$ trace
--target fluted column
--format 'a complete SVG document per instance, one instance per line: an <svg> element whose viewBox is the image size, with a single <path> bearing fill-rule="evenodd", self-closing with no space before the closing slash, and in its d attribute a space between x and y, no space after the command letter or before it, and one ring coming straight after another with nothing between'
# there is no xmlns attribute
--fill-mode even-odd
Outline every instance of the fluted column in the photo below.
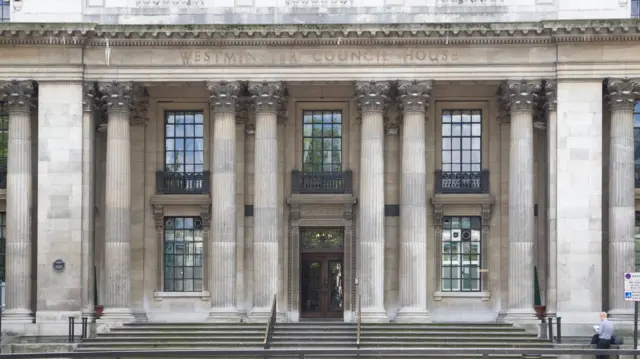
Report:
<svg viewBox="0 0 640 359"><path fill-rule="evenodd" d="M212 82L207 84L210 94L211 106L214 113L214 128L211 145L212 151L211 171L212 175L212 212L210 236L209 275L210 280L211 306L209 320L216 321L238 320L238 313L236 307L236 193L236 110L238 95L240 87L238 83L218 82Z"/></svg>
<svg viewBox="0 0 640 359"><path fill-rule="evenodd" d="M108 116L105 192L105 246L104 250L106 294L104 300L104 313L100 320L106 322L124 322L133 320L130 291L131 287L130 271L131 263L131 175L130 120L133 92L133 87L131 83L121 83L114 82L100 84L99 90L107 110Z"/></svg>
<svg viewBox="0 0 640 359"><path fill-rule="evenodd" d="M361 296L362 320L372 322L388 321L388 316L384 306L384 254L385 246L384 223L384 111L387 103L390 86L388 82L361 82L356 85L357 99L361 117L361 145L359 225L358 257L359 281L358 289Z"/></svg>
<svg viewBox="0 0 640 359"><path fill-rule="evenodd" d="M85 83L83 86L83 113L82 132L83 130L82 161L83 165L82 172L82 254L82 265L81 269L82 279L82 315L86 317L93 317L95 311L94 294L94 233L95 223L94 216L95 206L94 189L95 183L94 178L95 164L94 160L95 154L95 134L96 130L95 119L95 114L98 94L96 83Z"/></svg>
<svg viewBox="0 0 640 359"><path fill-rule="evenodd" d="M545 104L547 108L547 121L546 128L547 132L548 158L548 219L548 267L546 299L547 311L550 316L556 315L557 309L557 236L557 130L557 84L551 81L547 81L544 91L545 97Z"/></svg>
<svg viewBox="0 0 640 359"><path fill-rule="evenodd" d="M509 225L508 229L509 241L509 262L508 303L507 316L516 319L534 319L534 294L533 290L534 268L534 207L533 184L533 120L534 102L540 89L540 84L536 82L518 81L512 81L505 84L503 88L503 99L510 112L509 192Z"/></svg>
<svg viewBox="0 0 640 359"><path fill-rule="evenodd" d="M277 123L278 113L284 102L284 84L280 82L259 82L249 84L249 89L255 110L256 125L255 136L254 193L254 242L253 253L254 273L253 308L251 312L252 319L258 321L266 319L270 315L271 303L278 290L279 272L278 210L277 185L278 158L277 145Z"/></svg>
<svg viewBox="0 0 640 359"><path fill-rule="evenodd" d="M609 313L613 319L632 319L633 311L633 303L624 300L624 273L635 271L635 242L634 238L635 212L634 135L634 110L635 99L640 89L640 79L609 79L606 86L611 112L610 130L609 191Z"/></svg>
<svg viewBox="0 0 640 359"><path fill-rule="evenodd" d="M401 228L399 268L399 294L400 308L396 320L400 322L424 322L429 320L427 309L427 206L426 181L426 162L425 111L429 101L431 86L431 82L405 81L399 84L399 105L403 113L401 180L400 224Z"/></svg>
<svg viewBox="0 0 640 359"><path fill-rule="evenodd" d="M31 323L33 319L33 313L31 309L31 269L32 253L31 226L32 196L31 115L35 93L34 83L30 81L13 81L0 85L0 95L8 106L9 114L8 142L6 212L6 306L2 313L3 321L13 323Z"/></svg>

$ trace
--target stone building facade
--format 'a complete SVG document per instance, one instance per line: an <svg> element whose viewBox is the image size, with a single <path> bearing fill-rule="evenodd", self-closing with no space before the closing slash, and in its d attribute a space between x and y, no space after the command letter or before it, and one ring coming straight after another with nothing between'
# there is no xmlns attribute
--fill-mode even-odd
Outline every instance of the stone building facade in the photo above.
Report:
<svg viewBox="0 0 640 359"><path fill-rule="evenodd" d="M105 306L99 323L201 321L266 321L275 297L279 321L299 321L309 317L353 321L359 304L365 321L504 321L522 323L534 322L534 271L539 277L543 300L551 315L562 316L568 332L590 326L604 309L616 320L628 322L634 311L622 296L622 273L634 270L634 106L637 94L639 22L632 20L611 20L497 24L305 26L198 26L58 24L33 25L12 23L0 25L0 90L8 149L6 186L1 203L6 213L6 300L2 331L32 335L65 332L67 316L92 316L96 305Z"/></svg>

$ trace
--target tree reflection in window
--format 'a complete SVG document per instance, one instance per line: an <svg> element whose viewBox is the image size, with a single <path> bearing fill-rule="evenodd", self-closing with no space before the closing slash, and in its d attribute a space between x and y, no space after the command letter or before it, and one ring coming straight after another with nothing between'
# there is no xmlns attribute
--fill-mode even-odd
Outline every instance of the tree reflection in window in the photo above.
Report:
<svg viewBox="0 0 640 359"><path fill-rule="evenodd" d="M344 245L344 234L342 230L325 230L323 231L305 231L301 232L301 249L343 249Z"/></svg>
<svg viewBox="0 0 640 359"><path fill-rule="evenodd" d="M202 291L203 272L203 239L202 222L199 217L165 217L164 242L164 291L171 292L198 292Z"/></svg>
<svg viewBox="0 0 640 359"><path fill-rule="evenodd" d="M341 111L303 111L303 172L307 173L320 172L338 172L342 171L342 115Z"/></svg>

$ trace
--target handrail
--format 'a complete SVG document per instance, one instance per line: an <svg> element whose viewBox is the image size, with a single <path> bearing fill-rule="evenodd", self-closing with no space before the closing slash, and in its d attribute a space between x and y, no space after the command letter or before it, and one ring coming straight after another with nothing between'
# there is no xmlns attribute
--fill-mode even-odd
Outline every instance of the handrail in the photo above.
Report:
<svg viewBox="0 0 640 359"><path fill-rule="evenodd" d="M266 326L265 334L264 339L264 349L270 349L273 331L275 324L276 320L277 302L277 295L274 294L272 302L270 316Z"/></svg>
<svg viewBox="0 0 640 359"><path fill-rule="evenodd" d="M361 329L362 320L361 319L361 297L359 293L357 296L357 319L356 317L357 323L356 342L356 346L359 350L360 349Z"/></svg>

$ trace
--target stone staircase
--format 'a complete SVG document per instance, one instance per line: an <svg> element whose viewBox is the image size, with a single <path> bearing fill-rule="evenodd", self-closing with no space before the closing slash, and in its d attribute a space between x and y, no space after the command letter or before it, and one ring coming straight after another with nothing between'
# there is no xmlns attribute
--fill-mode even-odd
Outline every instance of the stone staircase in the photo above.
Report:
<svg viewBox="0 0 640 359"><path fill-rule="evenodd" d="M263 348L263 344L266 324L260 323L232 323L228 324L204 323L165 324L161 323L131 323L118 328L112 328L110 332L98 334L96 338L86 339L78 346L77 351L128 350L179 350L198 349Z"/></svg>
<svg viewBox="0 0 640 359"><path fill-rule="evenodd" d="M96 338L84 340L78 347L76 351L133 350L167 350L250 348L263 348L265 323L243 323L227 324L205 323L166 324L156 323L132 323L119 328L114 328L108 333L98 334ZM360 348L423 348L427 347L450 348L553 348L551 342L538 340L535 335L508 324L406 324L394 323L374 324L362 324ZM333 321L311 321L298 323L276 323L272 338L272 349L295 348L356 348L356 324ZM467 358L480 358L480 356L451 354L451 355L417 356L392 356L396 358L446 357ZM500 356L492 355L491 358L510 359L523 357L519 356ZM366 356L369 358L382 356ZM330 358L318 355L317 357Z"/></svg>

